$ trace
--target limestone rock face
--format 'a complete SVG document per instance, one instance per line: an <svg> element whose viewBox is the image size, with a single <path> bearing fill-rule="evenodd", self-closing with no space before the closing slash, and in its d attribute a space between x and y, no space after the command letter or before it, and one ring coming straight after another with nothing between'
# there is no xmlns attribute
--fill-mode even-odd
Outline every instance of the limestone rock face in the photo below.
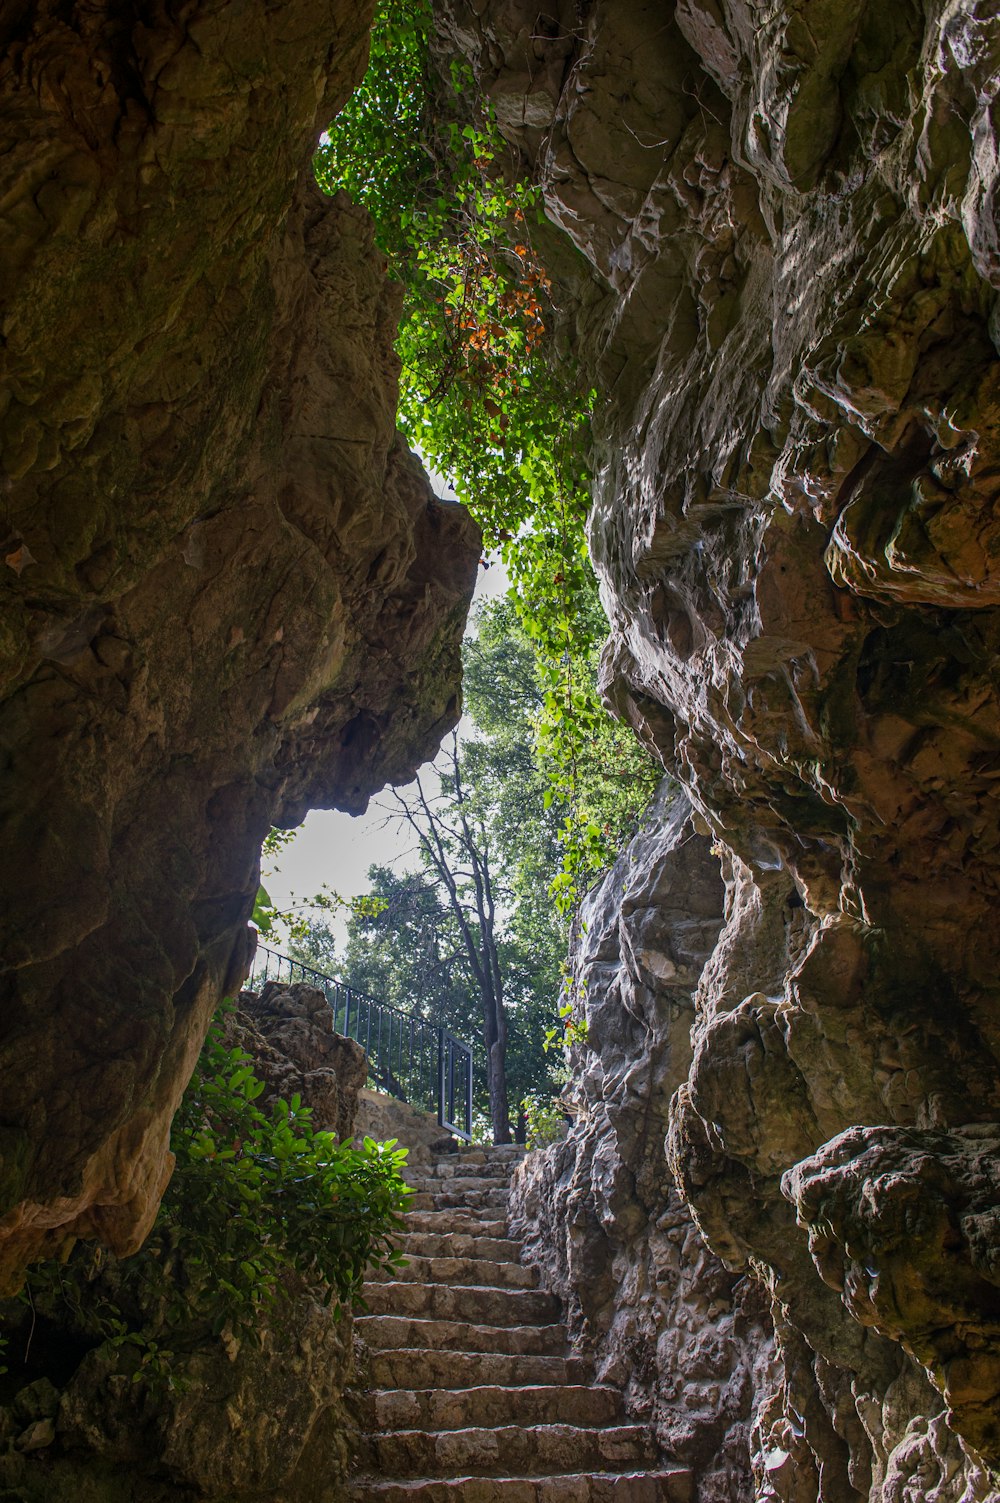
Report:
<svg viewBox="0 0 1000 1503"><path fill-rule="evenodd" d="M408 1149L407 1168L432 1164L434 1156L453 1147L455 1139L438 1124L436 1115L412 1106L380 1091L365 1088L360 1091L355 1119L355 1134L358 1142L366 1136L382 1142L394 1139Z"/></svg>
<svg viewBox="0 0 1000 1503"><path fill-rule="evenodd" d="M750 1496L749 1431L775 1362L770 1319L758 1288L728 1272L707 1247L669 1173L663 1150L671 1097L690 1065L694 989L722 926L724 889L708 840L694 830L687 798L667 782L640 833L582 905L574 947L573 987L588 1024L588 1044L574 1046L573 1126L567 1138L543 1151L529 1152L512 1179L512 1234L525 1239L525 1257L544 1270L543 1282L563 1297L576 1343L596 1357L598 1378L624 1389L632 1412L650 1422L667 1454L697 1471L701 1503L724 1503Z"/></svg>
<svg viewBox="0 0 1000 1503"><path fill-rule="evenodd" d="M811 1255L824 1281L840 1293L855 1319L902 1342L932 1373L949 1405L948 1420L984 1454L995 1455L1000 1441L1000 1300L997 1264L1000 1223L1000 1146L994 1126L977 1125L949 1132L908 1128L852 1128L788 1172L782 1188L796 1207L798 1222L808 1229Z"/></svg>
<svg viewBox="0 0 1000 1503"><path fill-rule="evenodd" d="M349 1453L342 1393L352 1369L351 1321L336 1324L321 1303L302 1294L286 1305L281 1327L266 1326L259 1345L226 1346L220 1341L180 1355L171 1368L182 1387L165 1397L144 1383L133 1384L128 1358L101 1347L88 1355L59 1399L48 1446L29 1454L20 1443L0 1459L0 1475L21 1503L73 1503L82 1497L108 1503L227 1503L279 1495L296 1503L339 1503Z"/></svg>
<svg viewBox="0 0 1000 1503"><path fill-rule="evenodd" d="M459 642L479 549L475 529L460 508L436 503L420 467L395 437L397 291L387 286L366 217L345 201L323 201L308 179L309 152L363 69L369 8L332 0L186 6L56 5L39 0L0 18L0 126L4 206L0 261L3 308L0 396L0 780L6 871L1 906L0 1280L78 1236L99 1238L121 1255L142 1242L169 1171L168 1127L213 1008L246 974L260 841L271 823L295 824L311 804L357 811L386 780L407 777L458 717Z"/></svg>
<svg viewBox="0 0 1000 1503"><path fill-rule="evenodd" d="M695 991L694 1054L670 1111L669 1160L676 1184L715 1254L768 1289L777 1339L776 1379L753 1432L754 1498L829 1502L996 1497L980 1459L997 1466L994 1285L973 1227L989 1224L1000 1051L998 598L997 93L1000 33L992 8L962 3L747 5L741 0L599 0L585 8L559 4L539 25L534 6L447 1L444 20L534 171L549 209L590 267L590 291L566 310L567 331L600 391L592 542L613 624L604 669L608 698L686 789L722 856L727 919ZM928 1182L927 1222L905 1209Z"/></svg>
<svg viewBox="0 0 1000 1503"><path fill-rule="evenodd" d="M330 1005L322 990L304 983L285 985L267 981L259 993L242 991L237 1012L231 1015L238 1029L237 1040L254 1058L256 1073L269 1087L262 1099L265 1105L278 1098L288 1101L297 1093L312 1107L314 1126L333 1131L341 1141L350 1137L355 1128L361 1094L368 1072L367 1056L360 1043L335 1033Z"/></svg>

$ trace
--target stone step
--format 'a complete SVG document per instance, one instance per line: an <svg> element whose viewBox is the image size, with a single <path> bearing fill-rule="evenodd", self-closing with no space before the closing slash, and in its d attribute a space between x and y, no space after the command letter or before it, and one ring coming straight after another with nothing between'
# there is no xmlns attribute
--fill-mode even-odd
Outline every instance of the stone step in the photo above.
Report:
<svg viewBox="0 0 1000 1503"><path fill-rule="evenodd" d="M436 1154L432 1156L429 1164L413 1165L407 1167L423 1170L441 1168L445 1173L452 1166L459 1172L471 1174L486 1170L502 1170L509 1174L523 1158L527 1150L522 1145L507 1145L502 1147L476 1148L461 1148L455 1151Z"/></svg>
<svg viewBox="0 0 1000 1503"><path fill-rule="evenodd" d="M533 1290L538 1286L538 1270L509 1260L505 1261L473 1257L407 1255L407 1261L389 1270L381 1270L372 1278L381 1283L387 1279L404 1282L448 1284L454 1286L477 1286L502 1287Z"/></svg>
<svg viewBox="0 0 1000 1503"><path fill-rule="evenodd" d="M446 1177L427 1177L406 1181L414 1193L436 1195L446 1194L458 1197L463 1197L471 1195L481 1196L487 1193L505 1196L509 1195L509 1181L507 1177L495 1179L472 1179L464 1176Z"/></svg>
<svg viewBox="0 0 1000 1503"><path fill-rule="evenodd" d="M563 1325L503 1326L379 1314L355 1317L354 1330L374 1350L413 1348L520 1355L565 1356L566 1334Z"/></svg>
<svg viewBox="0 0 1000 1503"><path fill-rule="evenodd" d="M527 1151L524 1145L516 1144L492 1145L460 1146L454 1154L443 1154L436 1156L441 1162L454 1156L461 1161L474 1162L516 1161L523 1157Z"/></svg>
<svg viewBox="0 0 1000 1503"><path fill-rule="evenodd" d="M436 1388L382 1390L365 1395L359 1410L366 1429L381 1431L416 1429L438 1431L519 1423L529 1427L538 1424L575 1424L589 1427L623 1422L623 1400L619 1391L610 1387L573 1384L516 1387L493 1385L454 1390Z"/></svg>
<svg viewBox="0 0 1000 1503"><path fill-rule="evenodd" d="M519 1266L520 1242L501 1236L483 1235L467 1232L424 1232L413 1230L402 1235L399 1241L400 1250L406 1255L416 1258L479 1259L507 1262Z"/></svg>
<svg viewBox="0 0 1000 1503"><path fill-rule="evenodd" d="M408 1430L370 1434L361 1437L357 1452L359 1469L373 1476L408 1477L449 1477L473 1471L478 1475L545 1475L582 1469L615 1470L653 1463L656 1453L648 1427L631 1425L585 1428L571 1424L538 1424L528 1427L516 1424L493 1428L471 1428L435 1432Z"/></svg>
<svg viewBox="0 0 1000 1503"><path fill-rule="evenodd" d="M586 1360L577 1357L513 1354L491 1351L465 1351L458 1349L386 1349L372 1351L369 1360L370 1381L374 1387L385 1389L419 1389L464 1390L476 1386L516 1387L564 1384L582 1385L591 1379L591 1366Z"/></svg>
<svg viewBox="0 0 1000 1503"><path fill-rule="evenodd" d="M416 1210L405 1214L405 1232L428 1232L433 1233L462 1232L480 1237L506 1238L507 1226L506 1218L485 1217L472 1210L464 1211L452 1208L436 1210Z"/></svg>
<svg viewBox="0 0 1000 1503"><path fill-rule="evenodd" d="M573 1473L547 1477L458 1477L446 1480L427 1479L383 1480L356 1479L348 1489L348 1503L691 1503L694 1496L692 1473L685 1468L669 1468L655 1471L620 1473Z"/></svg>
<svg viewBox="0 0 1000 1503"><path fill-rule="evenodd" d="M436 1183L457 1178L474 1180L478 1183L497 1181L502 1182L509 1182L513 1165L508 1162L469 1164L457 1159L450 1159L446 1161L440 1161L427 1165L415 1165L404 1170L404 1178L411 1182L409 1177L413 1175L413 1183L419 1179L421 1183L432 1181Z"/></svg>
<svg viewBox="0 0 1000 1503"><path fill-rule="evenodd" d="M398 1246L409 1262L371 1277L362 1289L370 1312L356 1319L355 1332L368 1347L367 1378L373 1388L358 1400L360 1472L349 1486L348 1503L691 1503L694 1484L686 1468L656 1466L657 1451L649 1428L625 1422L623 1397L617 1389L594 1384L591 1363L570 1355L556 1297L538 1288L538 1273L520 1264L521 1245L507 1235L506 1209L511 1172L523 1149L483 1150L478 1148L438 1157L431 1166L416 1166L406 1175L414 1190Z"/></svg>
<svg viewBox="0 0 1000 1503"><path fill-rule="evenodd" d="M525 1290L402 1281L375 1281L363 1284L362 1295L372 1315L407 1316L505 1327L533 1325L548 1326L559 1320L560 1308L558 1300L551 1293L535 1290Z"/></svg>
<svg viewBox="0 0 1000 1503"><path fill-rule="evenodd" d="M426 1195L419 1193L409 1198L408 1205L413 1204L415 1209L425 1209L415 1203L426 1199L429 1205L436 1209L444 1209L448 1208L505 1211L509 1203L509 1189L505 1186L490 1188L478 1188L463 1190L450 1186Z"/></svg>

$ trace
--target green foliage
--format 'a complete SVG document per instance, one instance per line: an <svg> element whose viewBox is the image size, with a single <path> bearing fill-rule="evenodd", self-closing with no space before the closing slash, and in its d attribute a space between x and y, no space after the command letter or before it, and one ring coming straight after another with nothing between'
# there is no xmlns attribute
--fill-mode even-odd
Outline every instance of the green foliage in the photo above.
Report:
<svg viewBox="0 0 1000 1503"><path fill-rule="evenodd" d="M320 915L341 912L363 916L373 915L378 911L379 897L367 894L346 898L324 883L319 892L306 899L294 898L284 909L274 903L263 885L258 888L251 920L263 939L273 940L286 939L293 957L320 969L333 965L335 940ZM296 832L272 829L262 844L262 862L272 859L293 839ZM272 864L265 875L277 870Z"/></svg>
<svg viewBox="0 0 1000 1503"><path fill-rule="evenodd" d="M184 1323L195 1313L210 1321L212 1329L252 1330L257 1311L278 1299L285 1279L292 1273L322 1294L325 1304L349 1302L358 1292L367 1267L396 1260L393 1243L408 1192L399 1175L406 1151L366 1139L360 1151L313 1127L311 1110L296 1096L275 1102L267 1113L256 1104L265 1087L254 1075L252 1059L240 1049L227 1047L217 1026L213 1028L174 1124L172 1143L178 1165L165 1195L158 1228L161 1243L173 1247L184 1282L179 1290L172 1286L169 1324Z"/></svg>
<svg viewBox="0 0 1000 1503"><path fill-rule="evenodd" d="M373 892L386 903L381 915L351 923L343 977L361 990L384 997L403 1010L415 1010L469 1038L471 1019L479 1013L488 951L495 950L506 1029L505 1063L511 1100L548 1082L548 1068L541 1043L559 985L568 927L546 893L561 866L560 813L548 796L549 784L535 754L536 729L545 702L532 644L510 600L491 601L477 612L475 633L464 642L465 704L473 729L439 758L436 778L424 778L423 799L405 789L393 797L402 819L412 816L412 831L435 832L431 845L451 869L451 886L422 845L422 870L398 876L382 868L372 868ZM456 904L477 943L483 942L483 966L477 976ZM476 1084L476 1106L485 1113L485 1082L480 1071Z"/></svg>
<svg viewBox="0 0 1000 1503"><path fill-rule="evenodd" d="M279 911L272 902L269 895L261 883L258 889L254 904L251 920L263 938L268 938L273 935L277 920L280 916Z"/></svg>
<svg viewBox="0 0 1000 1503"><path fill-rule="evenodd" d="M356 1300L367 1268L399 1262L394 1243L409 1190L399 1176L407 1151L366 1139L360 1151L313 1127L310 1111L296 1095L263 1111L258 1103L265 1086L254 1074L252 1060L242 1049L225 1044L221 1023L214 1024L173 1125L171 1144L177 1162L150 1238L139 1255L119 1263L84 1244L65 1263L47 1262L32 1269L22 1298L33 1312L87 1344L136 1345L142 1352L141 1368L169 1379L171 1352L223 1331L242 1340L258 1340L261 1313L285 1298L289 1289L306 1287L336 1311Z"/></svg>
<svg viewBox="0 0 1000 1503"><path fill-rule="evenodd" d="M396 1008L446 1026L461 1037L468 1037L471 1014L468 961L452 915L435 885L423 871L398 873L385 866L372 866L369 873L372 890L383 901L379 913L353 918L348 926L348 945L341 964L342 979L359 992L375 996Z"/></svg>
<svg viewBox="0 0 1000 1503"><path fill-rule="evenodd" d="M426 795L456 873L456 891L469 908L469 923L478 925L464 841L462 818L490 871L495 907L495 940L503 978L503 1003L508 1025L506 1061L511 1099L546 1088L554 1077L551 1051L586 1042L586 1023L565 1006L556 1027L551 1026L553 1001L563 988L568 924L548 894L562 879L564 819L552 790L551 773L536 753L547 691L531 639L510 599L487 602L475 615L475 632L463 643L465 706L472 728L457 745L458 770L447 751L438 762L439 789ZM372 867L370 878L378 913L353 919L339 972L351 986L446 1025L462 1037L469 1037L478 988L454 911L438 876L426 861L421 871L398 874L384 867ZM599 809L616 836L632 816L611 751L599 741L602 764L581 758L584 809ZM485 1084L479 1059L475 1096L476 1109L485 1114ZM420 822L427 816L404 791ZM462 805L455 803L456 775L461 781ZM617 814L613 798L623 799Z"/></svg>
<svg viewBox="0 0 1000 1503"><path fill-rule="evenodd" d="M362 85L330 128L316 159L317 178L330 192L344 186L374 217L377 240L406 293L398 344L401 362L399 421L411 443L450 481L483 528L486 548L500 551L512 581L511 599L536 661L543 691L535 728L551 798L560 816L561 872L553 890L557 904L568 914L579 891L613 855L623 832L647 801L657 775L648 757L602 708L596 692L597 647L606 630L585 543L591 393L579 384L569 364L551 359L552 282L534 242L542 214L539 192L519 176L519 163L501 136L486 102L474 99L469 72L454 63L448 88L429 65L430 0L383 1L376 11L370 67Z"/></svg>
<svg viewBox="0 0 1000 1503"><path fill-rule="evenodd" d="M546 1052L558 1048L567 1050L577 1045L586 1045L589 1041L589 1030L585 1017L578 1012L575 1003L571 1000L557 1007L561 1026L546 1031L543 1048Z"/></svg>
<svg viewBox="0 0 1000 1503"><path fill-rule="evenodd" d="M287 944L287 953L291 958L328 976L337 976L340 961L337 938L324 914L307 915L302 916Z"/></svg>
<svg viewBox="0 0 1000 1503"><path fill-rule="evenodd" d="M545 1147L565 1137L566 1125L564 1110L556 1099L533 1092L522 1099L521 1106L526 1126L526 1143L529 1149Z"/></svg>

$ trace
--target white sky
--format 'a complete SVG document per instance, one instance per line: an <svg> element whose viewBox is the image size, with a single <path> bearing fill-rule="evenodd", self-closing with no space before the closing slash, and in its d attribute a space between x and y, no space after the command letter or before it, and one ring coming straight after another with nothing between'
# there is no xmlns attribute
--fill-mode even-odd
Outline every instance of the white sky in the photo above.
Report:
<svg viewBox="0 0 1000 1503"><path fill-rule="evenodd" d="M344 897L354 897L369 890L367 871L372 864L390 865L399 870L415 869L418 864L413 840L397 821L386 819L383 796L376 794L364 816L352 816L335 811L317 810L310 813L292 840L261 877L271 900L280 909L313 896L325 884ZM509 582L501 561L493 559L488 570L479 569L474 603L505 594ZM346 937L346 919L333 915L326 916L342 947ZM437 493L454 499L454 494L439 475L430 474Z"/></svg>

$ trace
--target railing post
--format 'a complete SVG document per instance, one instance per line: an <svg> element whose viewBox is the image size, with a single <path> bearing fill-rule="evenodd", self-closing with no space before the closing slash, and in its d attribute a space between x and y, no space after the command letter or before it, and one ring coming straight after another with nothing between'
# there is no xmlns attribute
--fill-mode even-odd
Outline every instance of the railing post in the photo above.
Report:
<svg viewBox="0 0 1000 1503"><path fill-rule="evenodd" d="M453 1122L455 1117L455 1053L454 1044L449 1035L448 1047L448 1123Z"/></svg>
<svg viewBox="0 0 1000 1503"><path fill-rule="evenodd" d="M440 1026L437 1031L438 1065L438 1085L437 1116L439 1125L443 1126L445 1122L445 1072L446 1068L444 1038L445 1040L445 1030Z"/></svg>
<svg viewBox="0 0 1000 1503"><path fill-rule="evenodd" d="M473 1057L471 1048L466 1056L466 1091L465 1114L465 1129L471 1141L472 1125Z"/></svg>

